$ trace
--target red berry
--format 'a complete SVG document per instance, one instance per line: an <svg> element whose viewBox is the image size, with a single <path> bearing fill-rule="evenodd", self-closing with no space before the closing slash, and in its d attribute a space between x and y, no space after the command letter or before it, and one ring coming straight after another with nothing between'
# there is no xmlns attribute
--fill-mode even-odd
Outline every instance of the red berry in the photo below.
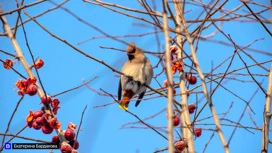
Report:
<svg viewBox="0 0 272 153"><path fill-rule="evenodd" d="M50 96L45 96L45 95L41 98L41 102L45 105L52 102L52 100Z"/></svg>
<svg viewBox="0 0 272 153"><path fill-rule="evenodd" d="M73 132L76 128L76 124L74 124L71 122L69 122L67 129L73 130Z"/></svg>
<svg viewBox="0 0 272 153"><path fill-rule="evenodd" d="M13 61L9 59L6 59L4 63L2 64L4 64L4 68L8 70L12 68L13 66Z"/></svg>
<svg viewBox="0 0 272 153"><path fill-rule="evenodd" d="M45 110L44 106L42 106L41 111L45 112Z"/></svg>
<svg viewBox="0 0 272 153"><path fill-rule="evenodd" d="M180 123L180 118L178 116L174 116L173 122L174 126L178 126Z"/></svg>
<svg viewBox="0 0 272 153"><path fill-rule="evenodd" d="M202 132L201 128L196 128L194 131L194 133L196 137L200 137Z"/></svg>
<svg viewBox="0 0 272 153"><path fill-rule="evenodd" d="M32 125L33 128L37 130L41 129L41 125L39 125L35 120Z"/></svg>
<svg viewBox="0 0 272 153"><path fill-rule="evenodd" d="M30 128L32 128L33 121L29 122L27 122L27 126Z"/></svg>
<svg viewBox="0 0 272 153"><path fill-rule="evenodd" d="M190 114L193 114L196 108L197 107L193 104L189 104L188 106L188 110Z"/></svg>
<svg viewBox="0 0 272 153"><path fill-rule="evenodd" d="M31 77L29 78L26 80L25 80L28 85L34 85L36 82L36 78L35 77Z"/></svg>
<svg viewBox="0 0 272 153"><path fill-rule="evenodd" d="M39 117L35 119L35 121L38 125L43 126L44 125L43 121L44 122L42 117Z"/></svg>
<svg viewBox="0 0 272 153"><path fill-rule="evenodd" d="M72 148L69 144L66 144L62 145L60 151L61 149L61 153L72 153Z"/></svg>
<svg viewBox="0 0 272 153"><path fill-rule="evenodd" d="M178 49L178 47L174 45L170 46L170 51L172 54L176 52Z"/></svg>
<svg viewBox="0 0 272 153"><path fill-rule="evenodd" d="M53 128L52 128L48 125L43 125L42 128L42 132L45 134L51 134L53 132Z"/></svg>
<svg viewBox="0 0 272 153"><path fill-rule="evenodd" d="M175 142L174 146L180 151L182 151L186 148L184 147L187 147L187 143L185 141L181 140L176 142Z"/></svg>
<svg viewBox="0 0 272 153"><path fill-rule="evenodd" d="M79 148L79 144L77 140L72 140L74 141L70 141L69 143L71 146L72 147L75 149L78 149Z"/></svg>
<svg viewBox="0 0 272 153"><path fill-rule="evenodd" d="M30 94L28 95L33 96L37 93L37 87L36 86L31 84L31 85L28 86L26 90L26 94Z"/></svg>
<svg viewBox="0 0 272 153"><path fill-rule="evenodd" d="M59 129L61 124L59 123L61 122L58 122L57 118L53 117L55 118L51 118L49 121L49 126L54 129Z"/></svg>
<svg viewBox="0 0 272 153"><path fill-rule="evenodd" d="M163 84L164 84L164 87L168 87L168 80L166 79Z"/></svg>
<svg viewBox="0 0 272 153"><path fill-rule="evenodd" d="M44 65L44 61L41 59L37 59L39 60L34 63L36 64L32 64L37 68L35 69L39 69Z"/></svg>
<svg viewBox="0 0 272 153"><path fill-rule="evenodd" d="M172 93L174 97L176 93L176 89L174 88L173 87L172 92Z"/></svg>
<svg viewBox="0 0 272 153"><path fill-rule="evenodd" d="M186 78L189 83L189 84L193 85L196 84L197 80L196 76L187 76L187 78Z"/></svg>
<svg viewBox="0 0 272 153"><path fill-rule="evenodd" d="M44 113L44 112L40 110L36 110L38 111L34 112L33 116L34 118L35 119L39 117L42 117Z"/></svg>
<svg viewBox="0 0 272 153"><path fill-rule="evenodd" d="M52 137L52 141L50 142L57 144L61 143L60 142L59 137L56 135Z"/></svg>
<svg viewBox="0 0 272 153"><path fill-rule="evenodd" d="M53 99L51 105L54 109L55 108L58 107L58 106L60 102L58 99Z"/></svg>
<svg viewBox="0 0 272 153"><path fill-rule="evenodd" d="M164 87L168 87L169 84L167 79L163 82L164 86ZM176 83L173 81L172 85L174 85Z"/></svg>
<svg viewBox="0 0 272 153"><path fill-rule="evenodd" d="M64 134L65 138L69 141L73 141L75 136L75 134L73 130L67 129Z"/></svg>
<svg viewBox="0 0 272 153"><path fill-rule="evenodd" d="M174 87L173 89L173 95L177 94L176 93L176 89Z"/></svg>

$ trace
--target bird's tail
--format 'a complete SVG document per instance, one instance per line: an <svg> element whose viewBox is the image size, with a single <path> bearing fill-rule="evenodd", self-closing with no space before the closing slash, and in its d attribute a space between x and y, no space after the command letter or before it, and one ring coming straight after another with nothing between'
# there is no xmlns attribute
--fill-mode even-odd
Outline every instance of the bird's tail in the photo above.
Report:
<svg viewBox="0 0 272 153"><path fill-rule="evenodd" d="M128 106L131 98L136 94L134 93L130 90L125 90L123 96L122 100L121 98L121 104L120 102L119 108L123 109L124 110L128 110Z"/></svg>

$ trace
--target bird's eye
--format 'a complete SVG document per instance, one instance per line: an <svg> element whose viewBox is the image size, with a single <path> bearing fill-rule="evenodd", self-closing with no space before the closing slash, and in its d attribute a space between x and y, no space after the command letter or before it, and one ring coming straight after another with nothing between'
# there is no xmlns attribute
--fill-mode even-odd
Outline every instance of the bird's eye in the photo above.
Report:
<svg viewBox="0 0 272 153"><path fill-rule="evenodd" d="M136 52L136 48L134 48L131 53L135 53Z"/></svg>

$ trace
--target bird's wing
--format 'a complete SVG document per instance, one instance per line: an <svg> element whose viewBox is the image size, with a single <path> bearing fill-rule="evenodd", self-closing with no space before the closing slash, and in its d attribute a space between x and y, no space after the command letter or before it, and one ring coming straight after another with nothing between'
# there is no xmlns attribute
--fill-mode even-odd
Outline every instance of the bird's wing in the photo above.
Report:
<svg viewBox="0 0 272 153"><path fill-rule="evenodd" d="M121 99L122 91L121 78L122 77L120 77L118 89L118 98L119 102Z"/></svg>
<svg viewBox="0 0 272 153"><path fill-rule="evenodd" d="M140 92L138 99L135 104L135 107L137 107L140 103L142 99L143 98L146 91L145 89L141 94Z"/></svg>

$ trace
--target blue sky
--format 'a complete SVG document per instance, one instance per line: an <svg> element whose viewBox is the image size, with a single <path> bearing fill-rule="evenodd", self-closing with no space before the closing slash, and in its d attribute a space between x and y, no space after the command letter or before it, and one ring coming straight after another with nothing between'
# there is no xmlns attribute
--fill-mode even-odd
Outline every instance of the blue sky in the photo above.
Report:
<svg viewBox="0 0 272 153"><path fill-rule="evenodd" d="M79 153L105 153L109 152L118 153L148 153L167 147L167 141L152 130L136 128L119 129L125 124L137 121L136 118L121 110L114 104L105 107L93 108L95 106L112 102L112 98L99 95L85 87L57 97L61 102L57 117L62 123L62 129L66 128L69 121L79 125L81 115L84 107L88 105L78 139L80 143ZM82 84L82 79L87 81L98 76L89 86L100 92L100 88L112 94L117 94L118 79L117 74L104 66L80 54L65 44L53 38L33 22L28 22L25 26L30 46L35 57L43 58L45 65L39 71L43 84L48 94L52 95ZM79 45L78 43L95 36L103 36L99 32L77 20L62 9L58 9L37 19L45 27L58 36L66 40L88 54L109 64L117 70L121 70L122 65L127 59L126 53L103 49L98 46L112 47L126 49L125 45L109 38L95 39ZM141 21L112 12L101 7L78 1L69 1L64 6L77 15L107 33L114 36L132 34L138 34L155 31L153 27ZM224 22L222 28L225 33L230 35L235 42L242 46L246 46L256 39L265 38L253 44L251 48L271 52L271 37L259 23ZM0 133L3 133L16 104L20 97L16 93L14 84L20 77L13 72L0 67L0 116ZM216 66L233 53L235 48L200 40L197 53L203 72L209 72L211 68L211 62ZM236 123L245 107L245 103L220 87L215 93L212 99L218 114L226 112L233 100L232 110L225 116ZM230 152L259 152L261 144L261 131L251 130L253 134L242 128L238 128L230 144ZM8 133L15 133L25 125L25 118L30 110L34 111L41 108L40 101L38 96L31 97L26 95L18 109ZM129 110L141 118L146 118L164 109L167 102L167 98L156 98L144 101L136 108L131 103ZM140 37L126 37L120 39L128 42L134 41L140 47L146 50L155 52L164 50L164 40L163 33L158 33L161 47L158 48L155 36L151 35ZM242 82L230 79L223 85L246 100L249 100L258 87L254 82ZM262 126L262 117L265 95L259 90L250 103L255 113L251 114L258 127ZM203 128L202 136L195 140L195 147L197 152L201 152L213 132L209 130L215 126L203 125L213 123L212 118L201 122L195 126ZM50 141L54 133L45 136L40 130L26 129L19 135ZM150 125L158 127L167 127L166 111L157 116L146 121ZM50 2L45 2L32 8L25 9L32 17L54 6ZM16 38L27 60L31 64L31 59L25 43L23 32L20 27ZM205 152L223 152L223 148L216 133ZM10 41L4 37L0 37L0 45L1 49L15 54ZM0 0L4 12L16 8L15 1ZM271 56L256 53L245 50L259 62L271 60ZM144 10L136 1L123 1L118 4L132 8ZM246 111L241 123L243 126L255 127ZM244 66L240 59L236 56L230 69L231 71ZM188 19L194 19L199 11L197 7L185 8L197 13L189 13L184 16ZM229 139L234 126L222 126L227 140ZM255 74L268 74L261 67L254 67L249 70ZM10 25L15 25L16 13L6 16ZM26 76L24 69L20 63L16 61L14 68ZM267 89L267 77L255 77L260 83L263 79L262 88ZM211 115L207 106L198 119L202 119ZM230 75L229 77L243 80L252 81L251 77ZM226 4L226 8L232 9L241 3L233 1ZM222 34L218 33L212 40L228 41ZM213 73L224 72L228 65L228 61ZM151 54L147 55L153 65L157 63L158 59ZM189 103L196 103L196 94L189 96ZM250 58L242 54L248 65L255 64ZM157 78L161 85L166 78L165 73ZM214 31L214 27L204 30L203 35L207 35ZM14 150L10 151L4 150L3 153L16 152L25 152L25 150ZM150 85L154 88L158 88L158 85L154 79ZM31 142L16 138L11 142ZM0 59L11 58L0 52ZM45 153L50 150L34 150L34 152ZM155 75L161 71L161 67L154 69ZM161 11L161 4L156 2L158 11ZM269 11L262 15L269 19ZM200 84L199 79L197 85L189 86L189 90ZM199 103L199 107L205 104L205 99ZM272 62L264 65L268 70ZM261 8L251 5L254 11ZM189 47L185 45L186 52L190 53ZM249 11L244 7L239 12ZM238 72L247 74L246 69ZM145 127L141 123L134 126ZM221 122L225 124L231 124L227 121ZM149 16L139 15L149 19ZM35 2L28 0L24 3ZM22 15L23 20L28 16ZM195 90L202 91L202 87ZM199 100L203 95L199 93ZM181 129L175 128L179 133ZM272 25L267 25L270 30ZM177 95L176 100L181 100ZM215 82L211 86L216 87ZM176 132L174 137L178 139ZM268 2L264 3L269 6Z"/></svg>

